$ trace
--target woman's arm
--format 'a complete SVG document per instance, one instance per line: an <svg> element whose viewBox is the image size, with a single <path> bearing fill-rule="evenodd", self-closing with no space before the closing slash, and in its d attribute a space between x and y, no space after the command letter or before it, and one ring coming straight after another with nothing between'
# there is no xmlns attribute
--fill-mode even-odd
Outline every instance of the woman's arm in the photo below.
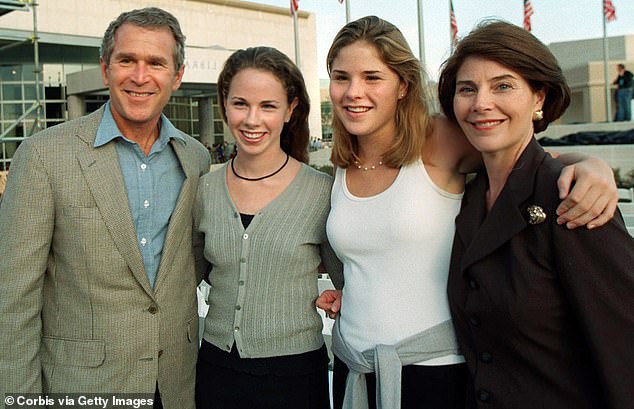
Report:
<svg viewBox="0 0 634 409"><path fill-rule="evenodd" d="M581 327L590 352L586 359L595 365L598 380L601 384L611 408L631 408L634 388L634 354L631 349L634 339L634 241L627 232L619 215L603 226L594 230L578 229L573 231L563 228L555 228L553 232L553 253L564 293L577 322Z"/></svg>
<svg viewBox="0 0 634 409"><path fill-rule="evenodd" d="M320 256L322 261L321 265L326 273L328 273L331 280L335 288L339 289L343 288L344 283L343 268L342 264L336 255L330 244L326 241L320 245Z"/></svg>

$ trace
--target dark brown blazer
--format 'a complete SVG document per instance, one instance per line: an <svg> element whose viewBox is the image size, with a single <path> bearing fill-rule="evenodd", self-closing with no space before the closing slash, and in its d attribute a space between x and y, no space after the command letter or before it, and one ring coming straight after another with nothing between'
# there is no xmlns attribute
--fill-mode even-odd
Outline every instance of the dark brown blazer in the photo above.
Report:
<svg viewBox="0 0 634 409"><path fill-rule="evenodd" d="M533 140L522 154L491 211L487 214L484 197L487 187L487 176L484 170L467 186L461 212L456 220L456 229L448 287L448 295L458 339L468 364L475 398L472 405L483 408L530 409L550 408L634 408L634 241L625 229L620 214L605 226L592 230L581 228L570 230L556 224L555 210L559 202L556 181L561 169L560 163L552 158ZM530 224L527 209L532 204L544 209L546 220L536 224Z"/></svg>

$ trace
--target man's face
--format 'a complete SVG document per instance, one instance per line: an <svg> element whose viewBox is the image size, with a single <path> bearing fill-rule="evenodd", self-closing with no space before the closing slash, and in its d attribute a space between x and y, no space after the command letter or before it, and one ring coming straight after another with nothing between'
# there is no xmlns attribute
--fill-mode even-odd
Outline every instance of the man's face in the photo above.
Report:
<svg viewBox="0 0 634 409"><path fill-rule="evenodd" d="M108 65L102 60L100 64L104 83L110 90L110 102L112 114L117 125L124 134L134 129L155 126L172 93L178 89L181 83L184 68L177 69L174 64L173 52L175 48L175 39L169 29L149 29L125 23L116 31L113 51Z"/></svg>

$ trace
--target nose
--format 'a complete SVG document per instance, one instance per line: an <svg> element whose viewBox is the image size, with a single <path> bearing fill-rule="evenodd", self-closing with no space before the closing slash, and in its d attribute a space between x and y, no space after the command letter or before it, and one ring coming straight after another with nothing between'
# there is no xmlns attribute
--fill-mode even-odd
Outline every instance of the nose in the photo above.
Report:
<svg viewBox="0 0 634 409"><path fill-rule="evenodd" d="M491 109L493 104L493 100L490 93L485 91L479 90L476 94L473 101L472 110L475 112L481 112L486 111Z"/></svg>
<svg viewBox="0 0 634 409"><path fill-rule="evenodd" d="M143 62L139 62L134 65L131 75L131 78L134 82L138 84L142 84L146 82L147 80L148 69L147 65Z"/></svg>
<svg viewBox="0 0 634 409"><path fill-rule="evenodd" d="M248 109L248 111L247 115L245 119L245 124L250 127L253 127L259 124L260 120L259 110L253 107Z"/></svg>
<svg viewBox="0 0 634 409"><path fill-rule="evenodd" d="M359 79L354 78L350 79L350 80L346 89L345 96L348 98L353 99L358 98L363 94L363 90L362 83Z"/></svg>

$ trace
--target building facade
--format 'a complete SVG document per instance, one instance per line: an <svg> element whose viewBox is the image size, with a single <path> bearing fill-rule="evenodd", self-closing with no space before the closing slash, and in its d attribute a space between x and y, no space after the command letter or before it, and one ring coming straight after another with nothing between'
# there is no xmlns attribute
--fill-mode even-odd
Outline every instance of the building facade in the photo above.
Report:
<svg viewBox="0 0 634 409"><path fill-rule="evenodd" d="M217 99L216 80L226 58L237 49L262 45L275 47L295 60L294 32L289 9L236 0L61 0L39 1L36 7L33 0L0 0L0 171L7 168L14 151L22 139L39 130L95 110L109 98L102 81L99 69L99 45L107 25L123 11L150 6L162 7L177 17L187 38L185 68L182 86L173 96L164 113L180 129L196 137L209 146L232 138L222 123ZM298 17L300 64L313 105L309 119L311 136L321 137L320 96L317 62L316 19L312 13L300 11Z"/></svg>
<svg viewBox="0 0 634 409"><path fill-rule="evenodd" d="M564 72L572 93L570 106L559 122L565 124L601 122L607 122L604 61L603 50L603 38L551 43L549 48L558 60ZM617 64L621 63L634 72L634 35L608 37L607 42L608 59L607 70L609 83L613 82L617 76ZM611 107L611 115L614 116L614 86L612 86L610 92L612 100Z"/></svg>

